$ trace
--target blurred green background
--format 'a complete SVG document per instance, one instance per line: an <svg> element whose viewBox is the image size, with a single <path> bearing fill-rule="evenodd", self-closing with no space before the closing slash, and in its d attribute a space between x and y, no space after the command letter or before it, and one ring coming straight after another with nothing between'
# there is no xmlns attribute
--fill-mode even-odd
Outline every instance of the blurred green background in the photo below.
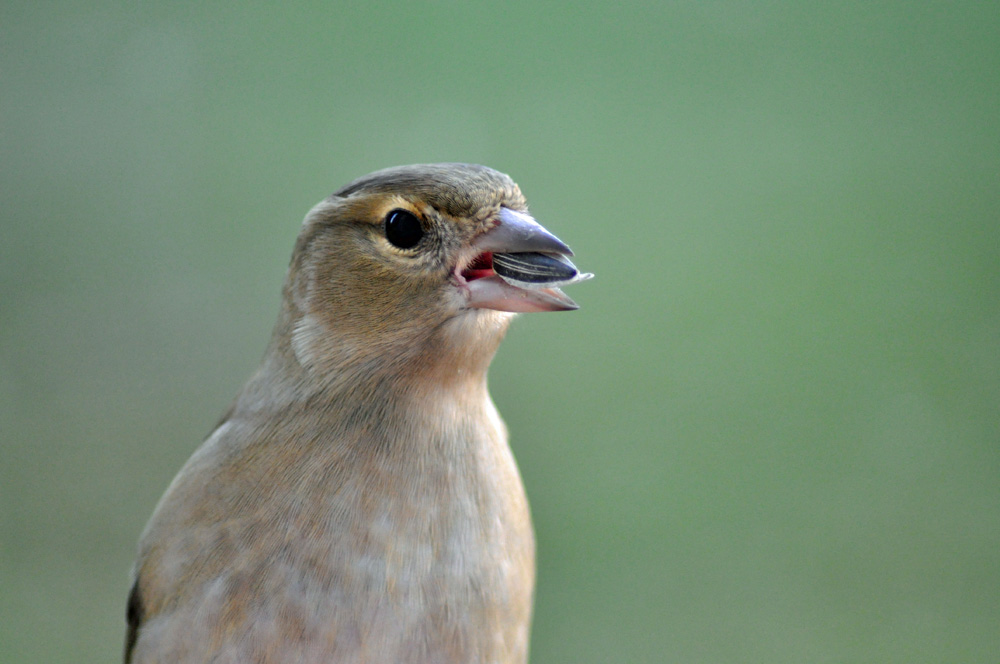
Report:
<svg viewBox="0 0 1000 664"><path fill-rule="evenodd" d="M536 519L540 557L532 662L996 662L1000 651L1000 11L995 3L630 2L566 6L533 2L312 4L100 2L29 3L17 0L0 7L0 335L0 659L4 662L108 662L120 657L128 574L136 539L161 493L258 363L277 311L279 290L300 219L314 203L357 175L401 163L453 160L486 163L515 177L542 223L568 241L596 280L570 289L583 308L573 314L524 316L516 322L490 373L494 396L509 425Z"/></svg>

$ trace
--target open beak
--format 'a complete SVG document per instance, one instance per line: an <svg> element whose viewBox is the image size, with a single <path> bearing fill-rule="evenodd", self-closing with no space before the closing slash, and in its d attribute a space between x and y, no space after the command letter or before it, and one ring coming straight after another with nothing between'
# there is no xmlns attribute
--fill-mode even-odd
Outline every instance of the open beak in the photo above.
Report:
<svg viewBox="0 0 1000 664"><path fill-rule="evenodd" d="M499 224L480 236L472 243L473 257L466 265L460 265L456 272L459 282L464 285L467 292L467 306L471 308L485 308L510 312L533 312L575 310L579 306L561 291L560 287L591 278L592 274L580 273L569 259L572 253L569 247L541 226L529 215L502 207L498 217Z"/></svg>

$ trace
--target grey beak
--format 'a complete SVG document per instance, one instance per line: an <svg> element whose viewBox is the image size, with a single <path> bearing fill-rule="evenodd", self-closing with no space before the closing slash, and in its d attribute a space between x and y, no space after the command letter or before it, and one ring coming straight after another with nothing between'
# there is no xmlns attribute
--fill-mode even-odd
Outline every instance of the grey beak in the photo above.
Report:
<svg viewBox="0 0 1000 664"><path fill-rule="evenodd" d="M573 253L568 246L540 225L530 215L507 208L500 208L497 225L477 238L471 245L476 251L492 253L492 275L473 279L467 283L468 293L467 307L513 312L535 312L571 310L579 307L561 291L560 287L588 279L594 275L580 273L567 257Z"/></svg>
<svg viewBox="0 0 1000 664"><path fill-rule="evenodd" d="M498 215L499 225L483 235L475 242L475 247L481 251L490 251L506 253L533 252L573 255L572 251L566 244L550 233L527 214L502 207Z"/></svg>

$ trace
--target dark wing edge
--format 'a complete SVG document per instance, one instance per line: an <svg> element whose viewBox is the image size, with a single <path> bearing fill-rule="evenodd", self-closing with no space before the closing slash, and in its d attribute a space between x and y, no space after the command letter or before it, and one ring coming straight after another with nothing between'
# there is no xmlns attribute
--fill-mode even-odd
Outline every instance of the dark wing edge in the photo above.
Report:
<svg viewBox="0 0 1000 664"><path fill-rule="evenodd" d="M129 593L126 612L127 629L125 638L123 664L131 664L134 647L137 639L139 629L144 618L144 610L141 596L139 588L139 581L137 578Z"/></svg>

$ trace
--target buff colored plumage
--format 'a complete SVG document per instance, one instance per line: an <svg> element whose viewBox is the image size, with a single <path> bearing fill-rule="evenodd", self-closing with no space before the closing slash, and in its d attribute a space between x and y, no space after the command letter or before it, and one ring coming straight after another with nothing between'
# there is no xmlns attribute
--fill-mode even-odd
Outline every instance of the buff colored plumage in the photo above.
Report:
<svg viewBox="0 0 1000 664"><path fill-rule="evenodd" d="M305 219L292 256L278 322L263 361L219 425L173 480L142 536L129 603L125 662L301 663L509 663L526 662L534 580L534 540L526 498L502 422L487 392L486 371L514 311L551 311L576 307L556 286L575 281L568 248L529 218L522 193L509 177L479 165L439 164L387 169L354 181L317 205ZM492 254L504 252L526 258L528 268L516 262L504 279L492 270ZM568 269L550 261L532 273L532 252L561 261Z"/></svg>

